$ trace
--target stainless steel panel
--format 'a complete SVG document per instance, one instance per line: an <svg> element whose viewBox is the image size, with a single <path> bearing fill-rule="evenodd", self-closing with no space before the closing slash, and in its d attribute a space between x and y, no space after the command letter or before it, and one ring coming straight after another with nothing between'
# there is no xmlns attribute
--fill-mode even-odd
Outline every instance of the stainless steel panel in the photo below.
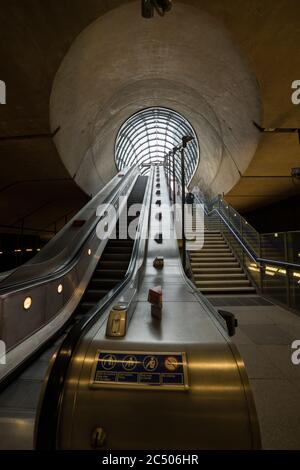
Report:
<svg viewBox="0 0 300 470"><path fill-rule="evenodd" d="M90 449L92 432L97 427L103 428L108 437L104 449L248 449L260 447L259 433L255 409L244 365L235 348L213 314L186 281L183 274L176 241L166 239L160 247L154 240L149 240L147 264L139 298L125 337L111 340L105 336L107 317L110 309L83 339L72 362L66 384L60 419L59 449ZM169 391L159 388L153 391L100 386L96 389L91 386L91 375L97 350L177 352L184 352L187 358L189 390L185 391ZM161 322L152 319L149 305L145 300L148 287L158 283L163 286L164 302ZM151 267L154 257L163 253L166 267L158 273ZM168 201L164 175L161 174L163 203ZM152 208L150 225L155 223L156 209Z"/></svg>
<svg viewBox="0 0 300 470"><path fill-rule="evenodd" d="M45 284L42 288L38 287L12 295L6 296L3 300L3 313L2 317L3 327L3 336L2 338L5 342L8 350L23 340L29 335L41 327L45 322L46 298L46 287ZM29 296L32 298L32 306L28 311L23 308L24 299Z"/></svg>
<svg viewBox="0 0 300 470"><path fill-rule="evenodd" d="M64 278L60 280L56 280L49 283L45 286L46 292L46 299L45 318L45 322L49 321L52 318L61 310L64 304L64 291L65 285ZM61 293L58 292L58 286L61 284L63 289Z"/></svg>

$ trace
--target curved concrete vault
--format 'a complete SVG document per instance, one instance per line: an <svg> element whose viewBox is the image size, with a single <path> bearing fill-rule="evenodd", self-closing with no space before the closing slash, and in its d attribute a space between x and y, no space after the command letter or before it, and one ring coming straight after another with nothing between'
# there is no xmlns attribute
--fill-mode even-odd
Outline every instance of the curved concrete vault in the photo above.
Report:
<svg viewBox="0 0 300 470"><path fill-rule="evenodd" d="M164 18L156 17L151 20L142 19L139 14L139 2L131 2L108 12L85 29L74 42L59 68L53 86L50 105L51 127L62 126L56 138L56 144L62 160L70 174L87 193L94 194L116 173L114 150L116 138L122 124L134 113L148 107L162 107L169 108L179 113L191 123L197 135L200 148L200 162L191 184L200 184L205 191L212 194L229 191L239 179L251 161L258 143L258 135L252 121L261 122L261 104L258 83L247 61L222 25L210 16L197 8L180 3Z"/></svg>

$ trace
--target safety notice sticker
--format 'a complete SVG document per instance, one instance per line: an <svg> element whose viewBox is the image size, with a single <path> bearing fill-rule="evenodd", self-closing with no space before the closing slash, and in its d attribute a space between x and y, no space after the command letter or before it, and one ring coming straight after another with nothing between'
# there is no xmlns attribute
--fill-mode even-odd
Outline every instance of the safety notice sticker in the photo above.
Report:
<svg viewBox="0 0 300 470"><path fill-rule="evenodd" d="M185 353L181 353L134 352L104 351L98 351L93 370L92 381L92 385L111 385L134 386L144 388L154 388L166 387L169 389L185 389L188 387L187 378L187 370Z"/></svg>

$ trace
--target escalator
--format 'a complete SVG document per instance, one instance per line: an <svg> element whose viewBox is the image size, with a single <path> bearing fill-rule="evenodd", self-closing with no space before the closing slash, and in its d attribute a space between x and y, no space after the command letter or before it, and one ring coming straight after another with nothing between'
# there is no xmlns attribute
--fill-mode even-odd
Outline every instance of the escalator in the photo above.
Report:
<svg viewBox="0 0 300 470"><path fill-rule="evenodd" d="M9 379L3 382L0 394L0 449L33 449L33 430L40 391L51 358L61 345L68 335L72 335L72 331L88 320L94 314L98 304L119 284L123 281L129 266L133 252L134 242L128 234L128 226L139 214L128 217L126 231L121 230L120 221L125 213L132 204L142 204L148 180L146 176L138 176L128 198L120 218L116 224L115 232L116 238L108 240L82 297L72 316L60 330L45 344L43 349L39 349L39 353L32 356L31 360L22 365Z"/></svg>
<svg viewBox="0 0 300 470"><path fill-rule="evenodd" d="M35 449L40 450L89 450L172 449L260 449L260 437L255 408L243 362L228 336L225 321L185 276L177 243L175 213L170 222L170 237L165 236L159 244L155 236L159 217L164 225L171 210L164 169L158 166L155 173L160 182L160 209L150 202L157 199L157 186L153 184L154 168L151 169L138 229L140 234L134 243L132 259L136 260L127 283L122 282L116 295L108 299L101 309L101 315L95 316L74 334L70 332L57 354L47 375L40 399L40 405L35 428ZM96 284L102 291L104 275L109 283L123 269L130 256L128 252L130 243L129 239L110 241L96 269L97 274L88 287L87 295L95 296ZM112 328L116 312L114 307L119 299L124 305L122 334ZM164 265L157 269L153 262L158 257L162 259ZM156 431L145 423L158 423ZM114 244L120 251L114 258ZM154 300L150 307L149 298Z"/></svg>
<svg viewBox="0 0 300 470"><path fill-rule="evenodd" d="M123 280L129 265L131 259L134 241L130 236L128 232L128 226L136 219L137 221L137 215L127 217L127 222L126 233L123 233L120 226L120 220L123 220L124 211L116 223L115 238L109 239L107 243L104 251L89 283L77 310L77 314L85 314L89 311L117 285ZM148 180L148 176L139 176L123 210L128 214L128 208L135 204L142 204L146 186Z"/></svg>

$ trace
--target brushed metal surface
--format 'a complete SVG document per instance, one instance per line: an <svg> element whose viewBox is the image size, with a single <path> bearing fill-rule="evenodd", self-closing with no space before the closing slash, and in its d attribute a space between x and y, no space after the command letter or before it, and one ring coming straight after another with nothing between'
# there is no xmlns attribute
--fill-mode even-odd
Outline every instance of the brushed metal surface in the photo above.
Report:
<svg viewBox="0 0 300 470"><path fill-rule="evenodd" d="M66 384L60 419L58 449L91 449L91 437L93 429L101 427L107 435L105 448L110 449L251 449L260 447L259 431L254 404L242 360L214 315L183 275L176 239L164 239L163 244L158 246L154 240L149 240L145 270L135 310L124 338L112 339L105 337L106 325L109 309L87 334L81 342L73 359ZM184 352L187 358L189 387L188 391L144 390L128 389L113 387L91 387L91 374L97 350L133 351ZM150 306L146 301L147 288L162 284L164 299L162 321L158 322L151 317ZM169 204L164 173L160 167L162 203ZM165 268L157 272L152 265L155 256L164 256ZM159 209L152 205L150 226L157 228L156 214Z"/></svg>

